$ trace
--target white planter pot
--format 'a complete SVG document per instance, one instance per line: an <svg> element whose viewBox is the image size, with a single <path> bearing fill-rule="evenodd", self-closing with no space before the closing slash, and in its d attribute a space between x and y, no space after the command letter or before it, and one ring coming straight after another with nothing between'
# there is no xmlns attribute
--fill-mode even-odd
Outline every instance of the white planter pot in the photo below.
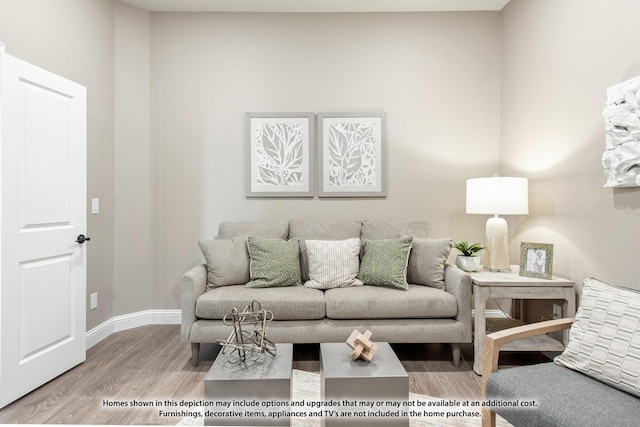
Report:
<svg viewBox="0 0 640 427"><path fill-rule="evenodd" d="M458 255L456 259L456 266L462 270L468 272L472 272L478 270L480 266L480 256L466 256Z"/></svg>

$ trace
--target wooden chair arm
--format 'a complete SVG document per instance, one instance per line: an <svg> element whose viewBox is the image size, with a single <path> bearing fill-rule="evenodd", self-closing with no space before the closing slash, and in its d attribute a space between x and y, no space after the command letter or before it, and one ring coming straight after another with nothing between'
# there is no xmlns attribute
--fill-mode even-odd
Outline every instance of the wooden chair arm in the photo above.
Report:
<svg viewBox="0 0 640 427"><path fill-rule="evenodd" d="M486 383L490 374L497 370L498 366L498 360L500 348L505 344L509 342L533 336L561 330L569 328L574 321L574 317L558 319L534 323L507 329L489 334L485 337L483 345L483 362L482 371L483 375L482 384L482 398L486 399Z"/></svg>

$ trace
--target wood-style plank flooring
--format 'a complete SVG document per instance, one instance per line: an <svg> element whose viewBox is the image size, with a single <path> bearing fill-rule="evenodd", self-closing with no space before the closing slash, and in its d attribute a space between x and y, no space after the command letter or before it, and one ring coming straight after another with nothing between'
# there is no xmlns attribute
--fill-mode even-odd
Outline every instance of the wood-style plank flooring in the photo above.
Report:
<svg viewBox="0 0 640 427"><path fill-rule="evenodd" d="M0 424L101 424L130 425L159 424L174 425L181 419L159 417L157 408L125 407L109 407L107 401L114 402L181 400L198 400L203 398L203 381L216 355L216 346L203 346L199 367L193 368L190 363L190 345L180 342L179 325L152 325L115 333L88 350L85 362L1 410ZM452 365L450 346L435 344L404 344L393 346L410 377L410 391L435 397L467 399L480 399L480 379L472 370L472 345L463 346L463 360L459 368ZM294 369L319 372L319 345L295 345L294 350ZM545 360L544 356L532 352L504 362L508 364L532 363ZM517 353L506 353L511 357Z"/></svg>

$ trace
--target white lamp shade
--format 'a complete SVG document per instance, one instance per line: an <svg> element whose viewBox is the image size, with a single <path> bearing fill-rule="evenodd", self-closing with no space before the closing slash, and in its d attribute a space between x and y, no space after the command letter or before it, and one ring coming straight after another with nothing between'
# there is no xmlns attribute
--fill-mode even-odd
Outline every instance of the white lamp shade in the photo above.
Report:
<svg viewBox="0 0 640 427"><path fill-rule="evenodd" d="M466 187L466 214L472 214L506 215L523 214L528 214L528 180L525 178L511 177L491 177L487 178L482 178L468 179Z"/></svg>

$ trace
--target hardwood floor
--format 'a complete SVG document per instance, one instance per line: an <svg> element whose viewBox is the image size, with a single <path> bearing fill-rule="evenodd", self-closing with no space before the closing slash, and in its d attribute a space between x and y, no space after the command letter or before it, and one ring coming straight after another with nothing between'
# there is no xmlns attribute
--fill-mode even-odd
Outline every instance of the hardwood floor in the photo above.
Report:
<svg viewBox="0 0 640 427"><path fill-rule="evenodd" d="M180 342L179 325L152 325L115 333L87 351L87 361L58 377L0 411L0 424L110 424L129 425L160 424L175 425L181 418L159 417L157 407L132 407L131 403L163 401L167 399L180 400L198 400L203 398L203 381L216 355L216 346L210 345L203 346L199 367L193 368L190 363L190 345ZM480 399L480 378L472 372L472 345L463 346L461 367L452 366L450 346L435 344L404 344L393 346L410 377L410 391L435 397ZM294 369L319 372L319 345L295 345L294 350ZM538 354L529 354L507 362L517 364L549 360ZM126 403L127 407L109 406L111 402Z"/></svg>

